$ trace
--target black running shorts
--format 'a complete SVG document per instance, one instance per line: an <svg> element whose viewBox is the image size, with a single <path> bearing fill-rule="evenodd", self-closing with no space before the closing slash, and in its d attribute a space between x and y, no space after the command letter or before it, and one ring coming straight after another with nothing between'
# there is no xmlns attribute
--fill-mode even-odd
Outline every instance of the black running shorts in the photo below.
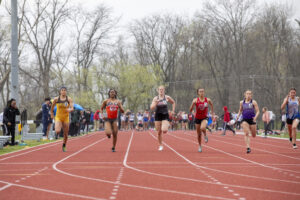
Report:
<svg viewBox="0 0 300 200"><path fill-rule="evenodd" d="M195 118L195 124L201 124L203 120L207 120L208 122L208 118L199 119Z"/></svg>
<svg viewBox="0 0 300 200"><path fill-rule="evenodd" d="M155 121L158 121L169 120L169 114L168 113L166 114L156 113L155 116Z"/></svg>
<svg viewBox="0 0 300 200"><path fill-rule="evenodd" d="M240 122L242 123L245 122L249 124L250 125L254 125L257 123L252 120L254 119L244 119Z"/></svg>

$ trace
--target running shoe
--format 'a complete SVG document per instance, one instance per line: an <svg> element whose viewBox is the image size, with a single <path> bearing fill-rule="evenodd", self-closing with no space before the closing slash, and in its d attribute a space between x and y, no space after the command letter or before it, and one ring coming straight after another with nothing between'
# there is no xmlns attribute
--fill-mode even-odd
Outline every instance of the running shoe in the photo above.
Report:
<svg viewBox="0 0 300 200"><path fill-rule="evenodd" d="M208 137L206 136L204 136L205 142L206 144L208 141Z"/></svg>
<svg viewBox="0 0 300 200"><path fill-rule="evenodd" d="M116 152L115 148L113 146L112 148L112 152Z"/></svg>
<svg viewBox="0 0 300 200"><path fill-rule="evenodd" d="M202 147L200 146L199 145L198 152L202 152Z"/></svg>
<svg viewBox="0 0 300 200"><path fill-rule="evenodd" d="M66 152L66 147L64 146L62 146L62 151L65 152Z"/></svg>
<svg viewBox="0 0 300 200"><path fill-rule="evenodd" d="M247 148L247 153L248 155L251 151L251 149L249 148Z"/></svg>
<svg viewBox="0 0 300 200"><path fill-rule="evenodd" d="M293 149L297 149L298 148L296 144L293 144Z"/></svg>
<svg viewBox="0 0 300 200"><path fill-rule="evenodd" d="M158 149L158 151L162 151L163 150L163 146L161 144Z"/></svg>
<svg viewBox="0 0 300 200"><path fill-rule="evenodd" d="M292 138L290 138L289 141L292 142Z"/></svg>
<svg viewBox="0 0 300 200"><path fill-rule="evenodd" d="M109 134L107 134L108 139L112 138L111 137L111 135Z"/></svg>

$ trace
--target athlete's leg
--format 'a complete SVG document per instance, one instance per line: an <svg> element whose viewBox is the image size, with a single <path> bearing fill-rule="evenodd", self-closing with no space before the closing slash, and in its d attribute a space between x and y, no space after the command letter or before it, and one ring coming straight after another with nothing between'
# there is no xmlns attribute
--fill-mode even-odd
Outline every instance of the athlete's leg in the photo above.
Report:
<svg viewBox="0 0 300 200"><path fill-rule="evenodd" d="M253 138L257 137L256 136L257 131L257 127L255 123L254 125L250 125L249 127ZM250 138L249 139L250 141Z"/></svg>
<svg viewBox="0 0 300 200"><path fill-rule="evenodd" d="M62 122L57 120L55 122L55 131L57 136L59 136L60 133L62 128Z"/></svg>
<svg viewBox="0 0 300 200"><path fill-rule="evenodd" d="M112 133L112 126L110 121L105 121L105 131L106 135L110 138Z"/></svg>
<svg viewBox="0 0 300 200"><path fill-rule="evenodd" d="M166 134L168 130L169 126L169 121L167 120L163 120L162 122L162 126L161 127L162 133Z"/></svg>
<svg viewBox="0 0 300 200"><path fill-rule="evenodd" d="M115 121L112 123L112 127L113 141L113 151L116 145L117 141L118 128L117 121Z"/></svg>
<svg viewBox="0 0 300 200"><path fill-rule="evenodd" d="M287 124L288 128L289 137L291 140L292 136L292 124Z"/></svg>
<svg viewBox="0 0 300 200"><path fill-rule="evenodd" d="M195 124L196 128L197 135L198 139L199 146L201 146L201 140L202 142L201 133L201 124Z"/></svg>
<svg viewBox="0 0 300 200"><path fill-rule="evenodd" d="M66 144L68 139L69 127L69 122L64 122L63 124L62 122L63 132L63 137L64 135L63 144L67 145Z"/></svg>
<svg viewBox="0 0 300 200"><path fill-rule="evenodd" d="M162 127L162 121L155 121L155 128L158 133L158 137L157 135L158 139L159 145L162 145L162 129L161 131Z"/></svg>
<svg viewBox="0 0 300 200"><path fill-rule="evenodd" d="M297 118L293 120L292 127L292 143L295 144L296 144L296 137L297 127L299 123L299 119Z"/></svg>
<svg viewBox="0 0 300 200"><path fill-rule="evenodd" d="M208 121L206 120L202 120L200 130L201 128L201 132L204 134L205 143L207 143L208 142L208 138L206 134L206 129Z"/></svg>
<svg viewBox="0 0 300 200"><path fill-rule="evenodd" d="M249 139L250 128L249 124L246 122L242 122L242 123L241 125L245 134L245 135L244 137L247 148L250 148L250 137Z"/></svg>

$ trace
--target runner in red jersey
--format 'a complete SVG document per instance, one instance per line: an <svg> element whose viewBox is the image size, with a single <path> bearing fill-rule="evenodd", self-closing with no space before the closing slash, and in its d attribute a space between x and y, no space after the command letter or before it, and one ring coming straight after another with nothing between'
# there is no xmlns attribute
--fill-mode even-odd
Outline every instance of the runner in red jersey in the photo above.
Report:
<svg viewBox="0 0 300 200"><path fill-rule="evenodd" d="M105 121L105 132L108 138L112 137L111 136L111 133L113 136L113 143L112 152L115 152L115 147L117 142L118 124L117 125L118 117L118 110L120 109L121 112L124 113L124 110L122 104L117 98L117 91L113 89L112 89L108 91L109 98L103 101L100 111L101 115L103 115L103 110L105 107L106 111L106 116L104 117Z"/></svg>
<svg viewBox="0 0 300 200"><path fill-rule="evenodd" d="M190 112L192 112L195 106L196 108L195 121L197 134L198 136L199 147L198 152L202 152L201 139L201 135L203 132L205 140L206 144L208 142L208 138L206 134L206 128L208 121L208 104L209 106L210 104L212 116L214 114L213 110L213 106L212 101L208 98L204 96L204 89L202 88L200 88L197 90L198 98L194 98L192 103L190 107Z"/></svg>

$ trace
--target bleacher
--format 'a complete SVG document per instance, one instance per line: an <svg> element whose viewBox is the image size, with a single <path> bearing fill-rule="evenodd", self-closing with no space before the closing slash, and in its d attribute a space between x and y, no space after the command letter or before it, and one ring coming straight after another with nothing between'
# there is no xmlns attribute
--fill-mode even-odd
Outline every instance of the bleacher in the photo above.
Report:
<svg viewBox="0 0 300 200"><path fill-rule="evenodd" d="M3 149L4 144L8 142L10 140L11 136L0 136L0 149Z"/></svg>

